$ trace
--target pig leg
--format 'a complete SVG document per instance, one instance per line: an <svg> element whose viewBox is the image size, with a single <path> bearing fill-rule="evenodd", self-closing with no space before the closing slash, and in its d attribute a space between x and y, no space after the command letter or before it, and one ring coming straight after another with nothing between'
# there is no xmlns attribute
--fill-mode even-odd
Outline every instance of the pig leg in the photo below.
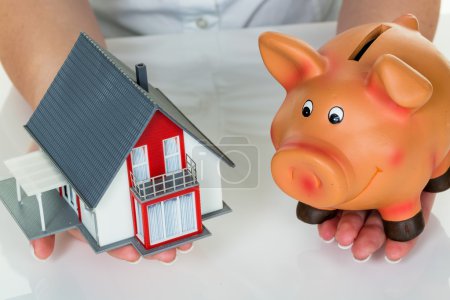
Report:
<svg viewBox="0 0 450 300"><path fill-rule="evenodd" d="M436 193L444 191L450 188L450 169L448 169L444 174L436 178L430 179L426 186L425 185L424 191L434 193Z"/></svg>
<svg viewBox="0 0 450 300"><path fill-rule="evenodd" d="M296 213L298 219L306 223L311 224L320 224L327 220L332 218L336 216L337 212L337 210L326 210L318 209L308 205L301 202L299 202L297 206Z"/></svg>
<svg viewBox="0 0 450 300"><path fill-rule="evenodd" d="M395 241L405 242L413 239L419 235L423 230L425 226L424 218L422 213L419 196L416 201L399 204L395 204L384 208L379 209L379 211L383 220L384 230L387 237L388 238Z"/></svg>

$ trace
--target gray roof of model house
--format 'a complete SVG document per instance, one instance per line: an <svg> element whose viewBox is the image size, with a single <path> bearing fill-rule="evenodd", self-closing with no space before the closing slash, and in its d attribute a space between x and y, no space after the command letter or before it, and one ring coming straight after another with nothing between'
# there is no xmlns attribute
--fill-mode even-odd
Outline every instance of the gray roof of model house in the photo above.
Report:
<svg viewBox="0 0 450 300"><path fill-rule="evenodd" d="M136 83L136 76L134 72L107 51L103 49L82 32L42 100L25 127L42 148L51 158L86 204L92 208L96 207L128 155L151 119L157 109L161 112L229 165L234 166L233 162L190 122L184 114L161 92L150 85L148 93Z"/></svg>

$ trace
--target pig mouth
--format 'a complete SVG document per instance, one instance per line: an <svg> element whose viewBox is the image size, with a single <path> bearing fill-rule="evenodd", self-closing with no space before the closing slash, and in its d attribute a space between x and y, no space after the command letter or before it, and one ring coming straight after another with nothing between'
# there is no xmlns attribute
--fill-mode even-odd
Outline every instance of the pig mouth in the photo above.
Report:
<svg viewBox="0 0 450 300"><path fill-rule="evenodd" d="M374 173L372 175L365 187L354 197L350 200L349 200L345 202L349 202L357 198L367 190L370 186L378 174L383 172L383 170L378 167L376 167L376 169Z"/></svg>

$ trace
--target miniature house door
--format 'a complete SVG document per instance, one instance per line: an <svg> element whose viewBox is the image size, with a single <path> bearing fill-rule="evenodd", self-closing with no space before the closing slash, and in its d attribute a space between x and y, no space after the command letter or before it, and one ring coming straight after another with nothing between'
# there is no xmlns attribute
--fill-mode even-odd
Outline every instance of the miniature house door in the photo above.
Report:
<svg viewBox="0 0 450 300"><path fill-rule="evenodd" d="M141 182L146 181L150 179L149 162L149 158L148 154L147 147L145 144L144 146L138 147L133 149L131 153L132 171L134 178L136 182Z"/></svg>
<svg viewBox="0 0 450 300"><path fill-rule="evenodd" d="M62 195L63 197L66 201L72 208L78 215L77 203L76 198L76 194L75 192L70 185L66 185L62 187Z"/></svg>
<svg viewBox="0 0 450 300"><path fill-rule="evenodd" d="M177 136L163 140L164 156L165 167L166 173L173 173L181 169L181 157L179 137Z"/></svg>
<svg viewBox="0 0 450 300"><path fill-rule="evenodd" d="M195 198L195 193L191 192L177 197L148 206L148 222L150 229L150 245L154 245L160 243L197 231L197 220Z"/></svg>

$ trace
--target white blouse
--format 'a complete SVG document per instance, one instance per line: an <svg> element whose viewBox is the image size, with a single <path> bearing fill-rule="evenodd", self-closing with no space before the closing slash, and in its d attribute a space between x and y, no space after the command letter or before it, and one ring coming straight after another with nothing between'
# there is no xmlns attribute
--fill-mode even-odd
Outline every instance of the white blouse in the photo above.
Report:
<svg viewBox="0 0 450 300"><path fill-rule="evenodd" d="M336 19L342 1L324 0L89 0L96 14L103 31L107 37L118 36L177 33L204 30L216 30L298 23L303 22L316 22Z"/></svg>

